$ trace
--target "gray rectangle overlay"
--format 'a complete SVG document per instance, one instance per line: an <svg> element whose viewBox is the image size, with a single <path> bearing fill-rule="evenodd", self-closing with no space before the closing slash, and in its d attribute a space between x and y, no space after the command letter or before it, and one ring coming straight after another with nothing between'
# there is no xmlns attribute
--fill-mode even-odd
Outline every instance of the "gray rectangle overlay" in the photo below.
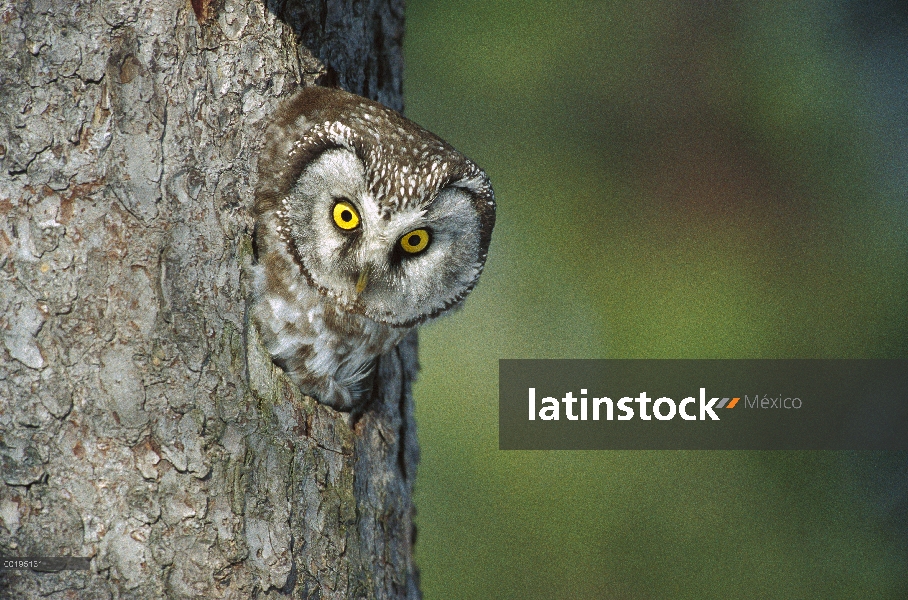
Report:
<svg viewBox="0 0 908 600"><path fill-rule="evenodd" d="M663 359L545 360L500 359L499 363L499 449L689 449L808 450L908 450L908 359Z"/></svg>
<svg viewBox="0 0 908 600"><path fill-rule="evenodd" d="M67 570L89 570L91 558L83 557L0 557L0 571L6 571L27 570L41 572L55 572Z"/></svg>

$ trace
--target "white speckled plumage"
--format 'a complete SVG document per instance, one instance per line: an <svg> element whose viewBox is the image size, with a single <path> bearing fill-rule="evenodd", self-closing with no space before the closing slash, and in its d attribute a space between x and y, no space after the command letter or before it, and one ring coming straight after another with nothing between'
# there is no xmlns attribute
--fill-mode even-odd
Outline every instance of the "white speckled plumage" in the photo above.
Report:
<svg viewBox="0 0 908 600"><path fill-rule="evenodd" d="M482 272L496 215L492 187L481 169L440 139L382 105L337 89L306 88L284 103L266 133L266 142L259 159L259 181L255 203L257 259L254 282L256 292L252 315L273 358L304 391L335 408L352 409L367 395L376 358L392 349L413 327L460 305ZM349 230L333 217L339 204L348 203L357 219ZM422 230L426 243L415 252L403 240Z"/></svg>

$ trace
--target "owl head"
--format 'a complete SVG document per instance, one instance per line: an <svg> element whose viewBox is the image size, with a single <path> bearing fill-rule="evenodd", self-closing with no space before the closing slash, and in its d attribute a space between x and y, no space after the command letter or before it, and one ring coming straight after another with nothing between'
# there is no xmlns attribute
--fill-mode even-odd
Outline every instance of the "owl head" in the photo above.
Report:
<svg viewBox="0 0 908 600"><path fill-rule="evenodd" d="M484 266L495 218L494 194L486 174L467 158L434 135L381 104L337 89L307 87L283 103L267 132L258 167L259 177L255 206L258 245L283 244L299 272L283 275L300 278L345 310L388 325L403 327L413 326L458 305L474 287Z"/></svg>

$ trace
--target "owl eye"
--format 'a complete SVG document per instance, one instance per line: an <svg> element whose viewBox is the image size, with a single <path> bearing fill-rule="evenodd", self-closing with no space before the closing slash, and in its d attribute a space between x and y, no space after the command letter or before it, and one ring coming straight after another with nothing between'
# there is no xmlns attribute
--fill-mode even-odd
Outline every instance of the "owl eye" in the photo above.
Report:
<svg viewBox="0 0 908 600"><path fill-rule="evenodd" d="M413 254L422 252L428 245L430 241L430 235L428 230L424 229L416 229L402 236L399 243L402 249L408 253Z"/></svg>
<svg viewBox="0 0 908 600"><path fill-rule="evenodd" d="M355 229L360 224L360 217L355 207L349 201L338 201L334 206L332 212L334 223L340 228L347 231Z"/></svg>

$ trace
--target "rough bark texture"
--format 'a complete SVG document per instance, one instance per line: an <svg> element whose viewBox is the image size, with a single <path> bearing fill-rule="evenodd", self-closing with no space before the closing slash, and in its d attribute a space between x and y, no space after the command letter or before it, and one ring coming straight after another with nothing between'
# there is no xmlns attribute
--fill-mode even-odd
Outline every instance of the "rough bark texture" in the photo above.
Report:
<svg viewBox="0 0 908 600"><path fill-rule="evenodd" d="M107 598L412 598L420 596L411 550L413 532L411 494L417 455L409 387L417 367L415 336L380 361L380 381L369 409L355 420L303 397L271 363L246 319L252 199L262 130L280 97L321 77L401 109L402 0L290 0L269 2L237 0L0 0L0 547L2 556L91 556L91 570L41 574L25 571L0 573L0 598Z"/></svg>

